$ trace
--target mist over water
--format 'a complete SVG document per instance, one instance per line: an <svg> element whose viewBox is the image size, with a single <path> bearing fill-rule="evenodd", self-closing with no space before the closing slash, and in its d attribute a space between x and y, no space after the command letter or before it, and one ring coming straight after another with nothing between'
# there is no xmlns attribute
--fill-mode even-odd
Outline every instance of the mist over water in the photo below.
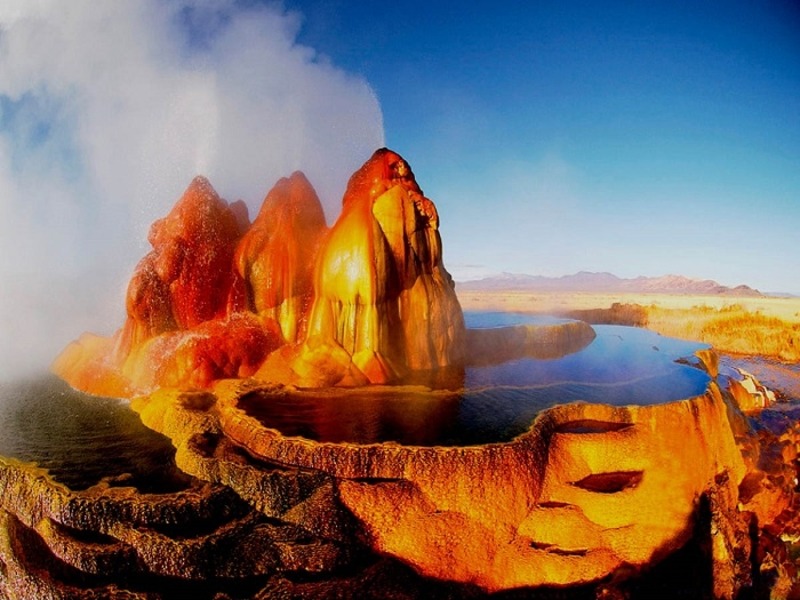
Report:
<svg viewBox="0 0 800 600"><path fill-rule="evenodd" d="M138 0L101 3L78 0L67 4L45 0L38 2L3 2L0 12L0 200L0 381L46 367L65 344L85 330L108 334L123 323L125 286L136 263L149 249L146 238L150 223L166 214L196 174L206 174L220 195L229 201L244 199L253 218L269 188L280 178L302 169L317 190L330 223L337 215L347 179L384 141L380 103L366 81L336 67L313 50L295 43L303 15L285 12L279 5L243 5L232 0L215 2Z"/></svg>

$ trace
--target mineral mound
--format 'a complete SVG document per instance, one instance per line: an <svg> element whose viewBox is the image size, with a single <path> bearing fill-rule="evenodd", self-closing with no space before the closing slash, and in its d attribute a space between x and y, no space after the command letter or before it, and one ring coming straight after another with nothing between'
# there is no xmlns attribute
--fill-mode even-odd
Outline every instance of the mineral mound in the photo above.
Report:
<svg viewBox="0 0 800 600"><path fill-rule="evenodd" d="M332 228L327 228L319 199L308 181L300 171L278 182L267 195L255 221L250 225L242 203L226 204L205 178L196 177L166 217L153 223L148 237L153 249L137 266L127 290L125 324L111 339L87 334L66 348L54 363L54 371L76 388L95 394L129 397L163 387L206 388L219 379L255 377L260 380L314 387L398 382L407 378L434 378L439 371L457 374L464 364L465 325L451 277L444 268L436 207L421 191L408 164L394 152L381 148L352 176L344 196L342 214Z"/></svg>

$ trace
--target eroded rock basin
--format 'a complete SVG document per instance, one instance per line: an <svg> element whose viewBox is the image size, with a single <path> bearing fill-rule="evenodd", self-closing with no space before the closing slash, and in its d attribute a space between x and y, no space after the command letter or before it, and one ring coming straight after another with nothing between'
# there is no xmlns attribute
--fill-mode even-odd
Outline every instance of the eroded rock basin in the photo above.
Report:
<svg viewBox="0 0 800 600"><path fill-rule="evenodd" d="M702 370L675 361L703 347L628 328L599 328L597 338L581 351L548 361L524 358L495 365L480 365L467 370L466 389L453 393L379 389L358 392L353 399L341 391L302 391L233 384L218 386L216 407L224 435L260 459L326 472L336 480L339 500L355 517L375 549L410 564L424 576L475 584L486 590L549 585L572 585L598 580L624 565L646 566L669 549L678 549L690 539L699 498L711 492L730 500L745 469L728 420L727 405L716 382ZM293 403L303 408L292 413Z"/></svg>

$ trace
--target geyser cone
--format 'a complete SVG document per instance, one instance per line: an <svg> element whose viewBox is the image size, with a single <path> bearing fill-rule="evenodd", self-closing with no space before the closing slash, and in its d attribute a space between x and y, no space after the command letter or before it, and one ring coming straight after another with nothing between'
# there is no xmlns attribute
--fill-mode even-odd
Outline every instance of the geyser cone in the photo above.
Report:
<svg viewBox="0 0 800 600"><path fill-rule="evenodd" d="M153 223L148 238L153 248L137 265L126 293L126 323L111 340L88 334L69 346L55 362L53 369L74 387L99 395L130 396L162 386L205 387L221 377L236 377L251 375L269 352L282 342L279 330L273 323L262 323L244 311L245 296L233 266L234 252L247 218L241 202L229 207L204 177L196 177L166 217Z"/></svg>
<svg viewBox="0 0 800 600"><path fill-rule="evenodd" d="M381 148L351 177L343 202L343 211L320 252L315 278L315 301L309 325L308 339L315 345L336 346L344 349L355 367L372 383L394 382L413 372L429 372L462 365L465 330L463 317L451 277L444 268L436 207L423 194L406 162L397 153Z"/></svg>
<svg viewBox="0 0 800 600"><path fill-rule="evenodd" d="M236 241L240 234L236 216L219 196L206 178L198 176L192 182L167 216L152 223L148 238L154 249L138 264L130 283L126 299L127 319L119 344L119 352L125 355L135 346L158 334L177 329L189 329L209 320L228 314L234 279L230 266Z"/></svg>
<svg viewBox="0 0 800 600"><path fill-rule="evenodd" d="M413 381L445 381L459 387L464 361L465 324L451 278L443 266L437 209L423 194L408 164L396 153L381 148L351 177L343 201L343 213L329 232L320 201L303 173L279 180L267 195L256 221L244 231L247 220L239 204L229 206L203 177L196 177L168 215L152 224L149 239L154 249L138 264L127 291L127 322L113 340L87 335L62 353L53 368L73 385L90 392L127 396L165 386L207 388L217 379L252 376L273 382L313 387Z"/></svg>
<svg viewBox="0 0 800 600"><path fill-rule="evenodd" d="M278 181L268 194L256 219L238 244L235 255L235 265L238 276L246 283L248 308L260 316L273 319L279 323L284 337L288 342L295 342L304 332L306 319L313 295L313 282L314 260L321 237L327 230L323 209L315 191L304 175L300 171Z"/></svg>

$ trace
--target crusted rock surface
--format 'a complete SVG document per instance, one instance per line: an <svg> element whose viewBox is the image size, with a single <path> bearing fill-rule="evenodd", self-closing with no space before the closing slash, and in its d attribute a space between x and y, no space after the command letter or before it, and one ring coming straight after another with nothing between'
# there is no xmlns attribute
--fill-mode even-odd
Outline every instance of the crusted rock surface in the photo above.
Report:
<svg viewBox="0 0 800 600"><path fill-rule="evenodd" d="M84 491L69 490L35 467L8 460L0 461L0 594L9 598L164 598L185 596L214 598L322 597L477 598L493 592L547 598L694 596L705 597L791 597L799 592L793 559L799 530L797 519L797 409L780 403L746 415L738 405L741 392L731 393L728 378L719 374L703 396L662 405L619 407L579 403L557 406L541 413L528 431L509 443L457 448L334 444L284 437L250 418L237 406L240 398L266 387L256 381L220 380L211 391L160 390L131 402L146 425L169 436L176 448L175 462L190 476L184 490L152 495L106 481ZM714 354L704 352L700 362L715 370Z"/></svg>
<svg viewBox="0 0 800 600"><path fill-rule="evenodd" d="M579 322L467 332L451 278L444 268L438 211L419 186L407 162L391 150L380 149L350 178L337 222L328 231L316 194L300 172L276 183L251 227L241 204L224 202L204 178L195 179L169 214L150 229L151 252L139 263L128 288L125 325L110 339L86 333L58 357L53 369L73 386L92 393L127 398L144 423L172 440L177 465L188 477L182 489L154 495L108 480L84 491L69 490L33 466L0 459L0 595L10 598L291 597L475 597L495 593L617 598L694 595L723 598L800 595L793 555L798 551L798 416L748 374L722 374L714 351L698 352L697 363L713 380L703 395L661 405L616 407L578 402L542 410L526 432L509 442L462 447L429 447L386 444L321 443L280 434L247 414L239 402L249 394L301 388L407 383L458 391L467 365L491 364L522 356L547 357L577 350L593 339L591 327Z"/></svg>
<svg viewBox="0 0 800 600"><path fill-rule="evenodd" d="M152 224L149 240L154 249L142 259L131 278L126 299L127 320L111 339L87 333L67 347L53 364L54 371L76 388L99 395L130 397L162 387L209 388L217 379L250 377L307 387L385 383L423 377L434 383L440 370L449 380L464 367L465 327L451 277L444 268L438 214L432 201L423 195L406 160L386 148L378 150L351 178L343 199L342 213L329 232L317 194L300 171L275 183L252 226L241 213L240 204L227 205L205 178L196 177L166 217Z"/></svg>

